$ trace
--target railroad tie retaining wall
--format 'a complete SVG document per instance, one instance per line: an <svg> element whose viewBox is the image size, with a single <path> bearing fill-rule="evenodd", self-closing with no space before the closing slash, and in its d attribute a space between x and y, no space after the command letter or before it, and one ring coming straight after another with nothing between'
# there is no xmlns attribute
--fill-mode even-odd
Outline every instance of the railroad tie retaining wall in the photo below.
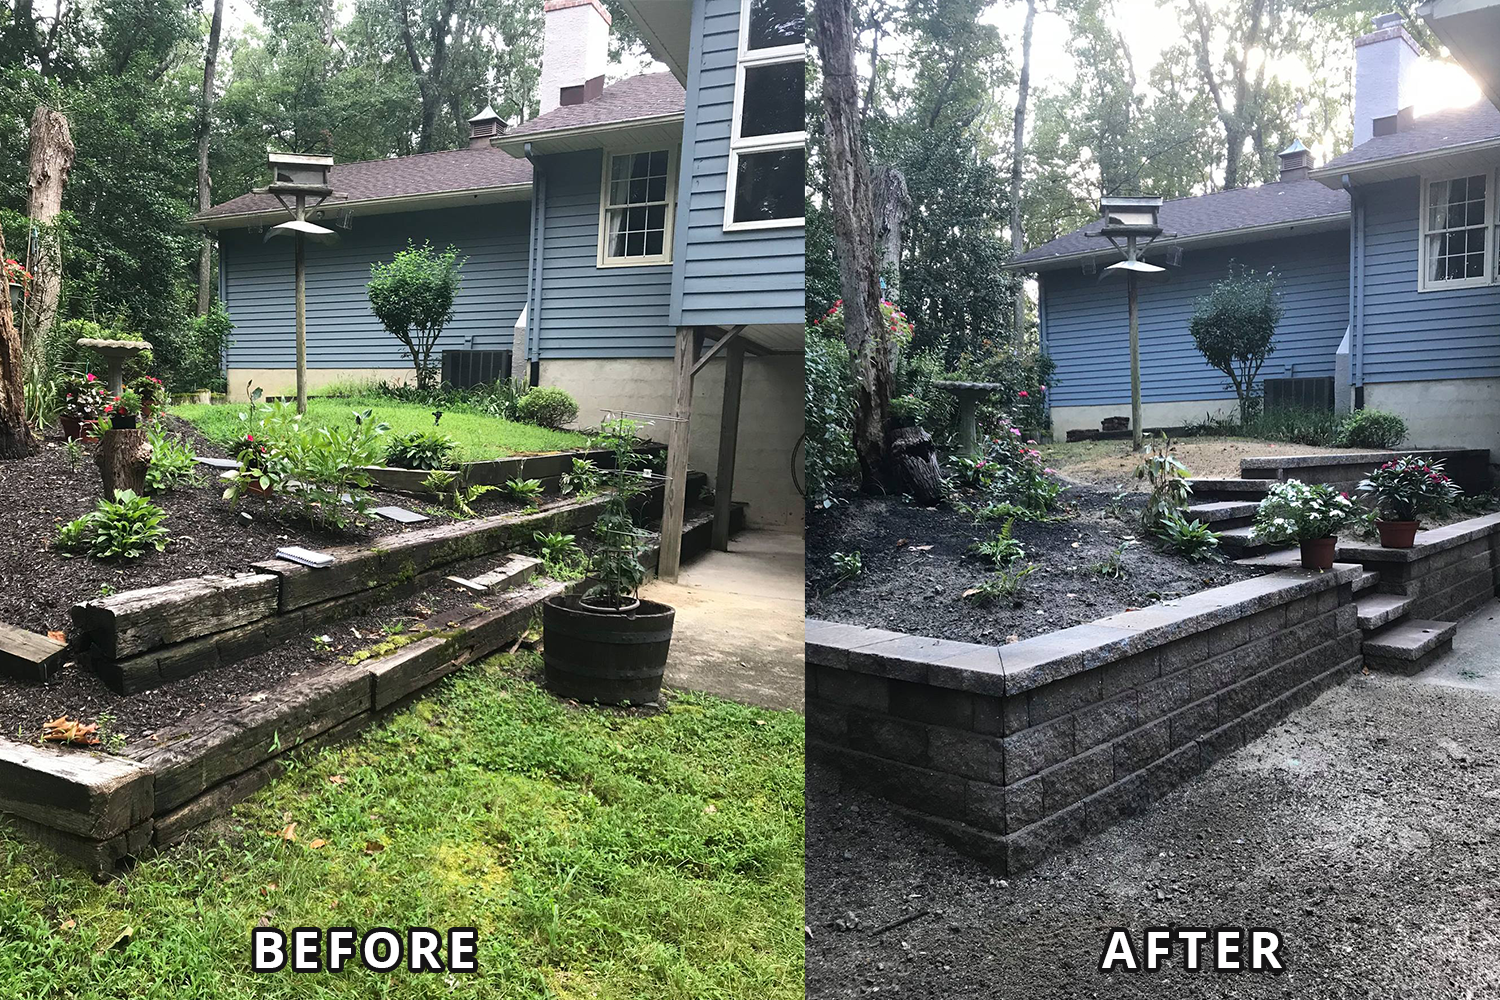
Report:
<svg viewBox="0 0 1500 1000"><path fill-rule="evenodd" d="M813 620L807 621L807 729L813 751L830 755L847 780L891 801L900 811L1007 871L1019 871L1144 807L1359 667L1361 636L1350 589L1358 570L1349 566L1323 574L1287 570L996 648Z"/></svg>

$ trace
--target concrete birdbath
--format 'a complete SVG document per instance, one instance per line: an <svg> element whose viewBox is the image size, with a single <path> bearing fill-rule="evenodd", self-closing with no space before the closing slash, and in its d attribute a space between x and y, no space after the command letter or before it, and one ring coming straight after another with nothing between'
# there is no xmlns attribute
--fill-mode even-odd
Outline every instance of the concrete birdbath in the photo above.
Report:
<svg viewBox="0 0 1500 1000"><path fill-rule="evenodd" d="M932 385L955 394L959 408L959 426L960 448L964 455L970 455L975 452L978 440L976 415L978 404L991 394L1004 388L1001 384L995 383L948 381L934 381Z"/></svg>
<svg viewBox="0 0 1500 1000"><path fill-rule="evenodd" d="M76 345L96 350L105 358L109 367L109 389L112 396L120 396L123 389L123 368L125 363L144 351L152 349L152 345L142 340L119 340L88 338L79 338Z"/></svg>

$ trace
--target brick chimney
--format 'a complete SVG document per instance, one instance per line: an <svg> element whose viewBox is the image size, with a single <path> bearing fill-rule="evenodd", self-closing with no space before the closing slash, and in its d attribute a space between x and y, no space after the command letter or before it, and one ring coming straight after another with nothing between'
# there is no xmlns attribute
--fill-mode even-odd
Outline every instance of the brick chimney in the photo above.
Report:
<svg viewBox="0 0 1500 1000"><path fill-rule="evenodd" d="M1304 146L1300 139L1294 139L1289 146L1278 154L1280 161L1280 169L1279 182L1308 180L1312 164L1311 152Z"/></svg>
<svg viewBox="0 0 1500 1000"><path fill-rule="evenodd" d="M559 106L583 103L602 94L608 55L608 37L611 17L600 0L544 0L544 38L540 85L540 113L545 114Z"/></svg>
<svg viewBox="0 0 1500 1000"><path fill-rule="evenodd" d="M471 132L469 148L481 148L491 146L493 139L504 134L508 124L498 116L491 106L487 106L484 110L470 119L469 124Z"/></svg>
<svg viewBox="0 0 1500 1000"><path fill-rule="evenodd" d="M1400 13L1388 13L1374 18L1374 31L1355 40L1354 142L1356 146L1374 137L1400 131L1412 123L1415 92L1415 69L1419 61L1419 50L1416 43L1404 27Z"/></svg>

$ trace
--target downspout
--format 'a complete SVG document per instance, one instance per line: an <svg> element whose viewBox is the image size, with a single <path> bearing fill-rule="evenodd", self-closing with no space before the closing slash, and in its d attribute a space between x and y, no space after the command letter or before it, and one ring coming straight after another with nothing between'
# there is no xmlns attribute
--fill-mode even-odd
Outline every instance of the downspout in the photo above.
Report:
<svg viewBox="0 0 1500 1000"><path fill-rule="evenodd" d="M542 278L544 267L546 208L546 176L535 156L531 141L523 146L525 158L531 163L533 170L533 200L530 272L528 286L527 361L540 361L540 326L542 314Z"/></svg>
<svg viewBox="0 0 1500 1000"><path fill-rule="evenodd" d="M1351 214L1350 237L1350 325L1352 333L1351 357L1353 386L1358 397L1357 403L1362 403L1364 347L1364 321L1365 223L1363 204L1348 174L1343 174L1340 179L1341 186L1349 196Z"/></svg>

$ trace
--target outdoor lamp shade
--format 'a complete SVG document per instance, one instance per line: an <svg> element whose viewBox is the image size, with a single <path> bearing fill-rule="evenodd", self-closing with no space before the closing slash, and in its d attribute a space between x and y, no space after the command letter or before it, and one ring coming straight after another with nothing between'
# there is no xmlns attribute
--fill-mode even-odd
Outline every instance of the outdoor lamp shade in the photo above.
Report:
<svg viewBox="0 0 1500 1000"><path fill-rule="evenodd" d="M291 220L272 227L267 231L265 238L266 242L274 236L293 235L301 235L318 243L331 243L337 241L337 235L334 231L309 222L298 220Z"/></svg>
<svg viewBox="0 0 1500 1000"><path fill-rule="evenodd" d="M1165 268L1139 260L1123 260L1110 265L1101 272L1099 276L1100 281L1129 274L1143 280L1154 281L1162 281L1167 280L1169 276Z"/></svg>

